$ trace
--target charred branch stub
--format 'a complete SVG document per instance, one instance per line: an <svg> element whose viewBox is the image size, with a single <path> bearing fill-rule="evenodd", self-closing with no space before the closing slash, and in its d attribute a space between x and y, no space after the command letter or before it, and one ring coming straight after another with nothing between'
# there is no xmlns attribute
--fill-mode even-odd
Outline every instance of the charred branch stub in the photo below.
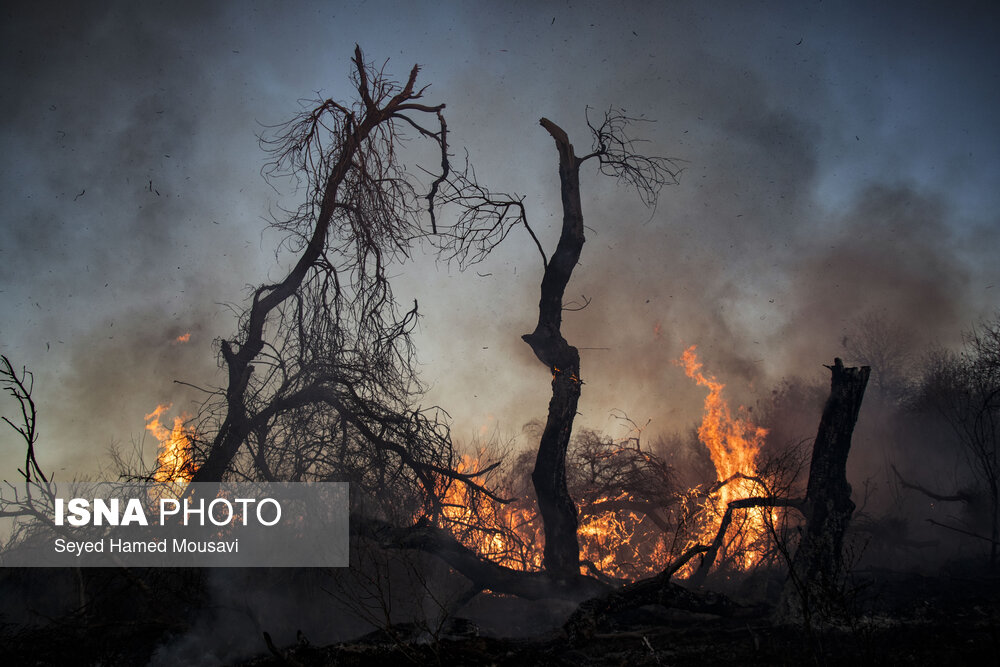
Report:
<svg viewBox="0 0 1000 667"><path fill-rule="evenodd" d="M838 357L832 367L831 392L824 409L814 445L803 511L806 522L800 543L791 564L789 576L778 611L778 617L806 621L836 588L838 578L842 572L842 549L843 539L855 507L851 499L851 488L846 478L846 465L853 433L870 373L870 367L846 367Z"/></svg>

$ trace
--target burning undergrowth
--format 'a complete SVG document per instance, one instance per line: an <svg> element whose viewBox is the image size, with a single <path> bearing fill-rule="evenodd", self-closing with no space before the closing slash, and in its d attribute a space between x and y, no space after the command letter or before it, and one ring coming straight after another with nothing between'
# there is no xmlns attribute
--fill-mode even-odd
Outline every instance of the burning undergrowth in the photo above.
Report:
<svg viewBox="0 0 1000 667"><path fill-rule="evenodd" d="M724 383L704 372L693 345L677 360L689 378L708 390L694 445L675 440L643 441L643 427L621 415L628 433L617 439L586 428L574 437L567 455L568 486L578 508L581 573L612 583L631 582L656 575L682 559L690 550L719 541L711 563L705 566L702 578L713 565L718 572L744 573L763 566L782 565L782 551L774 541L788 539L790 532L785 508L753 507L738 511L718 534L731 503L755 497L771 497L788 492L802 471L801 461L791 452L763 457L767 430L753 422L745 409L733 410L723 397ZM490 498L454 480L443 478L439 491L442 502L439 525L449 530L463 545L496 564L522 571L542 571L543 531L529 480L535 453L527 450L513 457L504 475L493 475L502 498ZM697 446L711 462L711 476L686 485L680 478L691 479L690 471L679 471L673 463L676 447ZM467 473L484 469L490 461L490 451L484 447L475 455L464 456L457 470ZM698 563L693 559L680 563L676 575L685 580L695 575ZM530 437L537 437L541 425L532 423L525 429Z"/></svg>
<svg viewBox="0 0 1000 667"><path fill-rule="evenodd" d="M810 391L775 391L770 407L753 412L727 404L724 384L702 364L691 347L678 361L688 377L706 393L703 415L688 437L647 439L644 426L622 417L625 433L621 438L583 429L575 435L568 453L569 486L578 508L582 574L613 586L653 578L668 569L679 583L746 593L745 583L763 573L771 582L785 577L802 522L796 509L774 506L730 508L753 498L792 497L803 490L806 446L784 449L770 441L791 405L790 393L813 402ZM270 651L262 631L278 646L345 641L371 630L383 633L377 641L413 656L423 655L411 646L438 646L456 639L455 618L474 617L478 632L491 635L532 634L559 627L577 606L572 601L499 595L457 571L435 550L413 549L414 543L357 537L352 542L352 565L340 572L285 577L265 572L208 573L169 584L176 588L146 595L169 595L172 605L194 609L184 622L171 624L152 613L147 635L158 638L155 659L165 664L176 658L219 664ZM509 448L486 447L456 459L457 476L439 476L435 490L438 503L410 509L409 524L434 524L482 559L517 572L542 574L543 533L529 483L532 453L512 454ZM167 420L168 406L159 406L146 417L148 430L159 442L157 461L150 474L157 481L184 487L196 469L198 435L184 416ZM90 608L119 605L119 594L91 593ZM858 533L876 529L863 504L855 521ZM106 584L103 575L86 575L89 587ZM309 597L308 605L288 603ZM528 427L527 440L537 434Z"/></svg>

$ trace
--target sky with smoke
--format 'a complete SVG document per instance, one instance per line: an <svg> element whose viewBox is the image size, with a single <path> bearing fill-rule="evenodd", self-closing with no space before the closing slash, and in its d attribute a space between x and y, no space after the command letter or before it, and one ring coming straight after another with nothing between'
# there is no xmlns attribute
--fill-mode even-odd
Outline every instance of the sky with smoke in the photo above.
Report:
<svg viewBox="0 0 1000 667"><path fill-rule="evenodd" d="M265 230L270 214L295 203L295 195L264 183L257 136L296 112L303 97L350 98L348 76L354 44L400 78L419 62L428 102L445 102L453 151L468 154L481 180L495 189L524 195L533 228L551 249L560 219L555 146L537 122L544 115L564 127L581 152L590 145L585 115L617 106L653 122L636 125L647 152L684 160L680 184L665 189L655 210L645 209L634 193L590 171L582 179L589 238L567 296L590 306L567 315L563 333L583 351L582 424L616 430L615 408L664 432L696 423L702 394L673 362L688 345L697 344L708 369L745 401L791 374L820 380L860 318L874 313L901 326L900 345L955 344L961 331L996 309L1000 150L997 12L989 3L547 3L10 3L3 9L0 126L0 352L34 372L43 465L63 476L95 471L110 444L142 440L144 415L168 401L174 414L196 411L200 393L174 381L218 387L214 338L229 335L248 286L281 276L278 238ZM518 336L534 328L542 263L527 234L515 231L488 261L465 272L434 262L429 250L395 271L399 299L420 302L419 354L429 396L452 414L459 438L496 430L514 432L546 410L549 377ZM23 451L9 432L0 438L0 460L7 479Z"/></svg>

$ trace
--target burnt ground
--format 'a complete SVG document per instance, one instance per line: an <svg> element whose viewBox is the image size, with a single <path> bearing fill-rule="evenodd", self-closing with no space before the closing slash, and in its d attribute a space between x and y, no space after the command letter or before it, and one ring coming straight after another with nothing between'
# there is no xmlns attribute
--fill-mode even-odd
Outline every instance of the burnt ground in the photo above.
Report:
<svg viewBox="0 0 1000 667"><path fill-rule="evenodd" d="M403 625L370 633L353 641L313 646L304 636L294 645L261 650L255 658L220 663L207 656L202 664L233 664L249 667L277 666L422 664L437 665L699 665L841 665L896 664L900 665L997 664L1000 660L1000 576L927 576L881 572L867 574L851 603L855 608L837 624L809 631L800 627L770 625L765 607L748 607L731 619L650 606L605 620L592 637L572 642L558 630L527 638L478 637L476 625L456 620L435 636L414 626ZM143 618L135 608L86 617L69 617L30 627L0 622L0 665L140 665L148 663L159 645L183 624L183 617L174 622ZM264 646L259 635L227 638L251 646Z"/></svg>
<svg viewBox="0 0 1000 667"><path fill-rule="evenodd" d="M867 610L841 624L809 631L797 626L775 626L769 623L763 609L750 610L736 619L650 608L610 621L591 638L573 643L560 633L528 639L429 637L406 638L378 632L356 641L321 647L299 644L241 664L247 667L290 665L382 665L387 664L506 665L689 665L703 667L710 665L960 665L1000 663L1000 579L933 578L885 573L881 579L872 579L865 599L856 601Z"/></svg>

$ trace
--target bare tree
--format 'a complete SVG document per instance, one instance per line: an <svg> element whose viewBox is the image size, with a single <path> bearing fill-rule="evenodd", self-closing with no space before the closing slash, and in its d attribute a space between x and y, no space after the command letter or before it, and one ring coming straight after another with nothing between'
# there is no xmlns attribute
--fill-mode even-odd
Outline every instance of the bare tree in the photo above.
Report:
<svg viewBox="0 0 1000 667"><path fill-rule="evenodd" d="M577 157L564 131L546 118L540 122L557 143L564 212L562 235L550 259L529 226L521 198L492 192L478 183L472 167L452 168L443 104L424 104L415 66L401 85L365 60L356 47L351 78L358 97L352 103L318 100L261 142L273 157L264 172L269 178L291 177L305 195L303 204L272 224L287 235L285 247L295 253L296 262L281 281L254 288L235 337L220 341L221 362L228 375L227 386L215 394L201 431L213 434L202 448L194 482L246 476L258 479L347 479L357 484L362 496L381 500L376 513L411 518L425 511L434 521L441 516L442 479L458 481L495 502L503 499L479 482L493 467L459 472L444 411L416 406L423 389L414 371L411 334L419 307L400 308L392 293L388 268L407 259L414 243L424 238L437 246L442 258L465 267L484 258L515 226L523 225L539 249L544 267L537 327L524 338L553 375L553 395L532 478L545 528L545 569L564 580L579 576L576 509L566 487L565 458L580 390L579 353L560 334L564 292L584 242L578 168L592 158L607 173L636 188L645 204L652 206L662 185L675 180L678 171L670 160L640 156L626 130L633 119L614 109L598 124L587 121L595 140L591 153ZM423 139L440 157L436 170L415 170L401 158L407 138Z"/></svg>
<svg viewBox="0 0 1000 667"><path fill-rule="evenodd" d="M423 388L415 372L411 334L418 315L418 304L402 309L394 297L388 271L408 258L414 243L429 236L438 240L442 253L469 263L482 258L522 217L502 216L473 198L473 194L517 207L518 201L490 194L476 183L471 169L452 170L443 104L423 103L425 89L417 87L418 66L399 84L364 58L360 48L355 48L351 78L357 97L352 101L317 100L287 123L273 128L261 142L272 158L263 171L269 179L290 179L304 196L302 204L271 224L287 235L283 246L294 254L294 263L282 280L253 289L234 337L220 341L220 362L227 372L228 384L213 395L198 431L209 434L192 481L249 478L268 480L349 480L357 485L356 499L376 504L368 509L386 516L394 512L410 520L423 511L439 516L441 478L456 480L490 496L490 491L476 481L486 470L457 471L446 414L438 408L417 406ZM402 156L409 139L423 140L437 153L440 165L426 186ZM442 222L440 208L453 204L460 209L451 225ZM480 225L489 225L499 236L482 235Z"/></svg>
<svg viewBox="0 0 1000 667"><path fill-rule="evenodd" d="M566 131L545 117L539 122L555 141L559 157L559 171L563 217L561 232L557 245L549 260L542 251L544 271L541 283L538 321L533 332L521 336L539 360L552 374L552 394L532 476L545 531L544 563L547 571L557 577L572 578L579 572L579 553L577 508L569 493L566 478L566 457L582 385L579 350L564 339L561 330L564 293L573 271L579 261L585 240L579 172L585 161L597 159L602 174L613 176L636 189L645 204L653 207L662 186L676 181L679 171L671 160L660 157L647 157L636 152L636 141L627 134L628 126L636 120L613 108L607 112L599 125L587 120L593 137L592 152L578 157Z"/></svg>
<svg viewBox="0 0 1000 667"><path fill-rule="evenodd" d="M0 490L0 518L13 518L15 523L8 546L22 536L25 531L30 531L34 522L49 523L53 501L52 486L49 478L38 463L36 447L38 435L37 426L37 408L32 396L34 381L32 373L25 368L17 371L7 356L0 354L0 386L17 404L20 414L16 421L2 415L2 420L20 436L25 448L24 463L18 470L21 480L18 484L4 480L4 488Z"/></svg>
<svg viewBox="0 0 1000 667"><path fill-rule="evenodd" d="M878 312L869 312L856 319L853 323L853 332L843 337L842 343L849 357L849 361L871 368L873 382L880 395L887 398L898 399L903 395L911 363L911 358L907 346L912 342L909 330L898 322L888 319Z"/></svg>
<svg viewBox="0 0 1000 667"><path fill-rule="evenodd" d="M965 453L968 468L978 487L977 493L964 492L943 499L961 501L971 504L977 494L986 498L988 506L988 535L981 535L967 529L952 527L989 543L990 565L995 568L1000 561L1000 314L965 333L964 348L960 355L937 349L926 361L917 398L917 407L936 411L946 422ZM910 483L911 487L933 496L922 487Z"/></svg>

